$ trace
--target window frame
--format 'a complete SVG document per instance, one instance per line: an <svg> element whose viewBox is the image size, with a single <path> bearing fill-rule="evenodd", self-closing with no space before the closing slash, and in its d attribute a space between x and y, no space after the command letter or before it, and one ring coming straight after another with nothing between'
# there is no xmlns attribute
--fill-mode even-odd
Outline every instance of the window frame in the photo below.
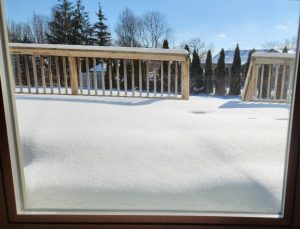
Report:
<svg viewBox="0 0 300 229"><path fill-rule="evenodd" d="M138 228L142 226L153 228L163 227L167 225L182 228L197 226L203 226L200 228L244 228L251 225L252 228L264 226L267 228L272 228L280 226L286 228L300 228L300 217L295 217L300 214L300 166L299 162L300 120L300 77L299 50L297 50L297 61L296 65L297 79L295 87L294 102L291 111L292 112L290 126L291 129L288 162L288 167L286 171L286 179L285 183L286 187L284 205L284 218L278 218L237 216L191 216L159 215L75 215L63 214L59 215L47 214L17 214L17 203L14 189L13 178L9 146L7 126L4 107L5 102L4 100L5 96L0 83L0 183L0 228L22 228L26 225L29 228L88 228L96 228L101 227L116 228L134 226ZM3 74L9 76L11 71L10 69L9 53L4 12L3 1L0 0L0 38L2 45L0 52L4 59Z"/></svg>

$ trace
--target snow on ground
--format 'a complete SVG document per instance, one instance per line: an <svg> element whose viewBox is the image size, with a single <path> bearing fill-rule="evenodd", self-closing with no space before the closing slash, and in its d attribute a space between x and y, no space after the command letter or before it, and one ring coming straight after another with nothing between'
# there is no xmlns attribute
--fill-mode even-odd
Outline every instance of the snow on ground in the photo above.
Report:
<svg viewBox="0 0 300 229"><path fill-rule="evenodd" d="M133 98L43 95L17 95L17 108L24 159L24 167L29 207L35 209L84 209L113 211L118 210L160 211L164 212L179 211L255 212L276 214L281 211L281 202L285 153L289 112L289 106L285 104L271 104L243 102L236 98L221 98L201 96L197 97L192 96L189 100L177 100Z"/></svg>

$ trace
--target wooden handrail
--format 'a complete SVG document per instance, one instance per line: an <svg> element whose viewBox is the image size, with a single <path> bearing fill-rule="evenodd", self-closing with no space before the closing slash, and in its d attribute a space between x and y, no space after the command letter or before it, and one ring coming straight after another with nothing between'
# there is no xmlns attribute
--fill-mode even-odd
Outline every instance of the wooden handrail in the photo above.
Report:
<svg viewBox="0 0 300 229"><path fill-rule="evenodd" d="M286 53L264 53L256 52L252 54L252 55L249 67L247 74L242 97L242 101L260 101L260 100L264 101L268 100L274 102L287 102L291 97L291 86L293 74L293 67L295 59L295 55Z"/></svg>
<svg viewBox="0 0 300 229"><path fill-rule="evenodd" d="M74 95L98 95L121 96L136 96L155 97L159 98L166 97L170 97L177 98L179 94L182 99L189 99L189 61L187 50L167 49L137 48L119 47L107 47L72 45L38 44L10 43L9 46L17 76L16 85L16 93L25 93L61 94L62 93ZM164 75L163 68L164 63L168 63L168 83L166 91L164 88L163 79ZM99 63L101 66L101 75L97 75L96 68ZM124 65L124 69L119 68L121 63ZM124 93L120 93L122 85ZM156 85L161 81L160 88ZM180 82L182 88L178 88ZM86 72L84 76L82 70ZM175 85L170 85L172 81ZM138 67L138 71L134 70ZM160 89L160 93L156 92ZM106 89L110 91L105 92Z"/></svg>

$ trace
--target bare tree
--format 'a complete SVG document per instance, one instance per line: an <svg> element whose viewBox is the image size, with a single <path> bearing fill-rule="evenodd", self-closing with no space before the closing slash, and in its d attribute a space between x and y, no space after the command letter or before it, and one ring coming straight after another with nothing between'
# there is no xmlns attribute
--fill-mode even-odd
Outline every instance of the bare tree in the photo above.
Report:
<svg viewBox="0 0 300 229"><path fill-rule="evenodd" d="M140 36L141 34L140 40L144 47L148 47L155 48L162 47L163 42L165 39L170 40L173 38L173 30L168 23L168 22L164 14L161 13L156 11L152 11L144 14L140 19Z"/></svg>
<svg viewBox="0 0 300 229"><path fill-rule="evenodd" d="M293 37L289 39L285 39L284 41L266 41L263 45L264 48L269 49L285 49L283 48L287 47L287 49L295 49L297 44L297 38L295 37Z"/></svg>
<svg viewBox="0 0 300 229"><path fill-rule="evenodd" d="M206 55L209 49L212 53L214 49L214 45L212 44L207 45L200 37L194 37L196 38L191 38L191 39L187 41L183 41L180 46L182 47L180 48L184 48L187 44L190 49L191 50L195 50L198 54L200 58L200 60L204 60L206 59Z"/></svg>
<svg viewBox="0 0 300 229"><path fill-rule="evenodd" d="M115 30L117 37L116 44L120 46L127 47L139 47L140 45L139 41L140 33L140 25L141 27L140 19L136 16L134 14L130 9L126 8L120 13L117 24Z"/></svg>
<svg viewBox="0 0 300 229"><path fill-rule="evenodd" d="M29 23L30 22L22 23L17 23L13 21L11 21L8 23L8 27L9 37L10 42L15 42L30 43L34 42L34 38L31 27Z"/></svg>
<svg viewBox="0 0 300 229"><path fill-rule="evenodd" d="M33 13L31 20L32 29L34 37L35 42L38 43L47 43L46 38L46 34L48 31L48 20L44 15Z"/></svg>

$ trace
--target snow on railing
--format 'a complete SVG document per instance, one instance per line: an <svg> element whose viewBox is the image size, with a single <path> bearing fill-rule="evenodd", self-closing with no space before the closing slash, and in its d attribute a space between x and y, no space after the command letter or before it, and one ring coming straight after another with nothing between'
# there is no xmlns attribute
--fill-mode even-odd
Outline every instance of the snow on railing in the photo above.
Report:
<svg viewBox="0 0 300 229"><path fill-rule="evenodd" d="M189 58L186 50L180 50L116 47L83 46L75 45L30 44L9 43L15 75L15 93L50 94L95 95L124 96L157 97L178 98L179 93L182 99L189 99Z"/></svg>
<svg viewBox="0 0 300 229"><path fill-rule="evenodd" d="M292 93L293 75L293 67L295 58L295 54L279 53L265 53L255 52L252 56L247 74L244 88L242 98L243 101L259 101L288 102L291 98Z"/></svg>

